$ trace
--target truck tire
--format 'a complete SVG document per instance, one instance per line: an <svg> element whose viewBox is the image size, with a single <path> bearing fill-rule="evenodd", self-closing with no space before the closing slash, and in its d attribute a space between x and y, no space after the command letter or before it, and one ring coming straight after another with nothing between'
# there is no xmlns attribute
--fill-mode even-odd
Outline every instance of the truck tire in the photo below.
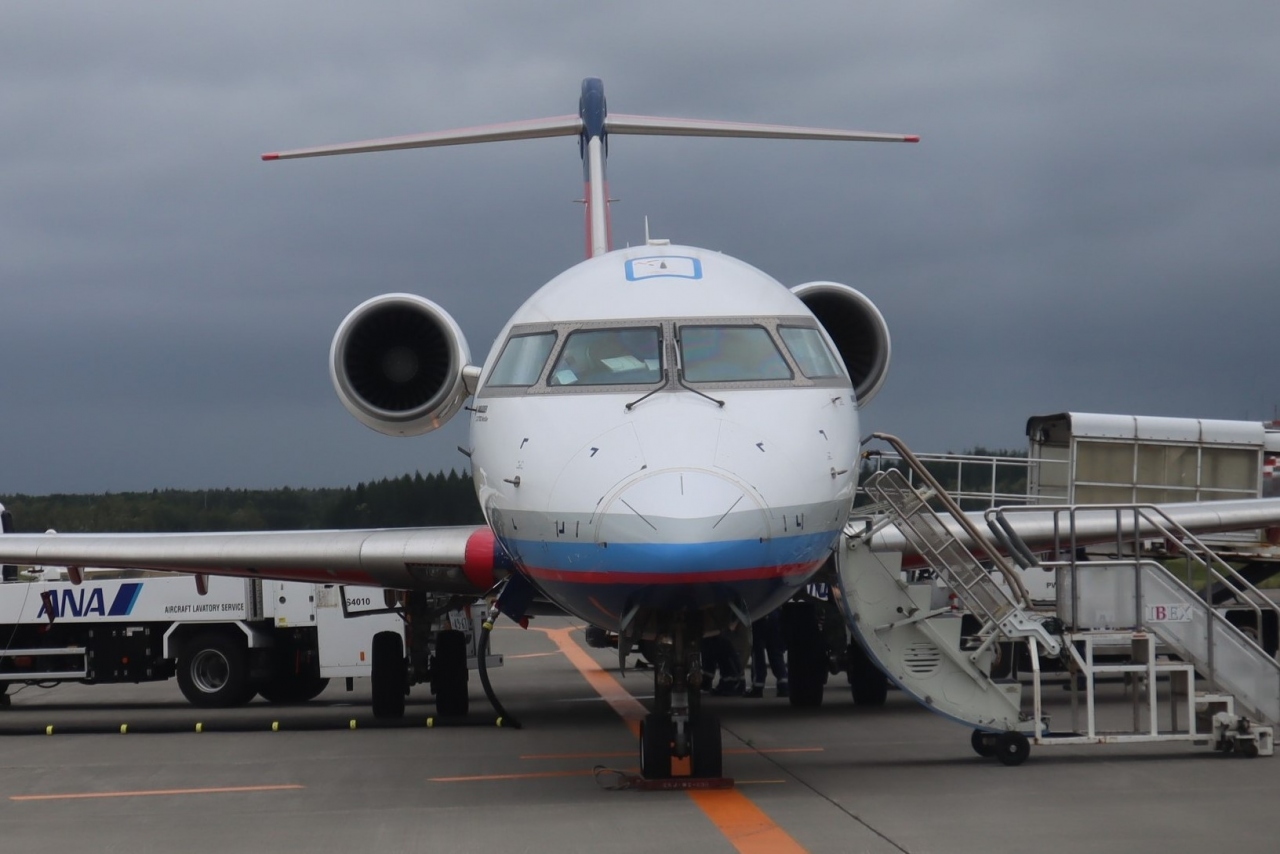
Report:
<svg viewBox="0 0 1280 854"><path fill-rule="evenodd" d="M177 680L183 695L195 706L207 708L225 708L245 704L255 695L255 689L249 680L247 651L242 640L223 632L208 632L197 636L185 645L177 666Z"/></svg>
<svg viewBox="0 0 1280 854"><path fill-rule="evenodd" d="M408 677L402 638L399 633L388 631L374 634L372 646L371 679L372 697L372 711L375 718L386 719L398 719L404 716Z"/></svg>
<svg viewBox="0 0 1280 854"><path fill-rule="evenodd" d="M329 683L329 679L317 676L297 674L275 675L271 681L258 687L258 692L267 702L276 704L302 703L312 700L325 690Z"/></svg>
<svg viewBox="0 0 1280 854"><path fill-rule="evenodd" d="M432 686L435 696L438 713L443 716L466 716L469 707L467 653L466 634L456 630L445 630L437 633L434 665L432 675Z"/></svg>

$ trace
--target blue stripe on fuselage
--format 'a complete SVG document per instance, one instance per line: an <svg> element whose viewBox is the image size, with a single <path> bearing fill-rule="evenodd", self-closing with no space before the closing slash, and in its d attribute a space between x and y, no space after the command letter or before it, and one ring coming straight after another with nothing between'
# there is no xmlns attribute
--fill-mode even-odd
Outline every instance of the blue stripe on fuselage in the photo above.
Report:
<svg viewBox="0 0 1280 854"><path fill-rule="evenodd" d="M610 542L606 544L579 541L533 540L503 537L503 543L517 560L528 565L568 572L591 572L610 571L667 574L706 572L798 564L824 559L840 531L833 530L764 540L754 539L716 542L684 543L646 543Z"/></svg>

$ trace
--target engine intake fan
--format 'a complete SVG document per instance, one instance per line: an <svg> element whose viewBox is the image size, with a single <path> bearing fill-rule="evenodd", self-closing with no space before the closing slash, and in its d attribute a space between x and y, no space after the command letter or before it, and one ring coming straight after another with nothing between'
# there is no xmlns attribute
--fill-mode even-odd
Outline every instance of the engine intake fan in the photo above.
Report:
<svg viewBox="0 0 1280 854"><path fill-rule="evenodd" d="M333 340L330 356L331 377L341 403L363 424L386 435L401 436L419 435L438 428L458 412L469 395L468 376L479 372L470 367L470 352L466 339L455 321L444 309L427 299L409 294L388 294L373 298L359 305L342 321Z"/></svg>
<svg viewBox="0 0 1280 854"><path fill-rule="evenodd" d="M854 288L836 282L816 281L792 287L792 291L812 311L835 344L853 382L858 403L865 404L879 391L886 377L891 355L891 339L885 320L872 301Z"/></svg>

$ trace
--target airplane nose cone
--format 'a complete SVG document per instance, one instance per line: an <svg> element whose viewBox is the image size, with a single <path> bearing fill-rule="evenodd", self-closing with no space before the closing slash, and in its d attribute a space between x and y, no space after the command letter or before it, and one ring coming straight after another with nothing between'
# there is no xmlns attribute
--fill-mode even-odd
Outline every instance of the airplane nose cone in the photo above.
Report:
<svg viewBox="0 0 1280 854"><path fill-rule="evenodd" d="M644 475L629 482L605 501L597 531L597 539L603 543L620 542L708 543L758 539L768 537L768 520L764 505L746 485L722 474L701 470L667 470Z"/></svg>

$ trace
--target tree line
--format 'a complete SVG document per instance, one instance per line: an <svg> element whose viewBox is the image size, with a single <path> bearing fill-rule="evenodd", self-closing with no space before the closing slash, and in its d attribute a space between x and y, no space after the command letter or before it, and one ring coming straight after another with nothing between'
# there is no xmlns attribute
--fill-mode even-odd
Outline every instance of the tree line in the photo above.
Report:
<svg viewBox="0 0 1280 854"><path fill-rule="evenodd" d="M469 473L453 470L425 475L419 472L341 488L248 490L244 489L162 490L98 494L0 495L0 501L12 513L15 532L39 533L51 529L67 533L138 532L206 532L245 530L306 530L477 524L484 522Z"/></svg>
<svg viewBox="0 0 1280 854"><path fill-rule="evenodd" d="M16 532L38 533L51 529L67 533L144 532L206 532L249 530L309 530L480 524L484 521L469 473L453 470L424 475L419 472L341 488L249 490L241 489L173 490L96 494L0 495L0 502L12 512ZM931 463L927 466L946 489L955 492L985 492L992 487L992 468L968 464L962 469L950 463ZM1015 463L995 467L995 491L1004 494L1024 494L1027 486L1025 466ZM1026 458L1026 450L973 448L965 455ZM860 480L865 481L878 466L864 460ZM969 509L984 509L986 503L962 502Z"/></svg>

